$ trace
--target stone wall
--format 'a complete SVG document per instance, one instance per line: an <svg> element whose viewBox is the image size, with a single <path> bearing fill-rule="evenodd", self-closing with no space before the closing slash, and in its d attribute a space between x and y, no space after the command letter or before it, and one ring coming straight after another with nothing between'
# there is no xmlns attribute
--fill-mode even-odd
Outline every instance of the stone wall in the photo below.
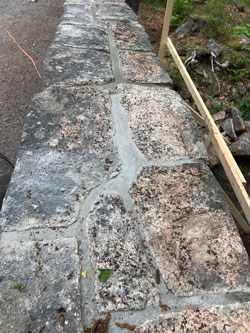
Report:
<svg viewBox="0 0 250 333"><path fill-rule="evenodd" d="M62 19L44 64L44 90L33 98L24 130L18 161L1 211L1 274L0 323L3 333L30 332L68 332L124 332L133 330L137 332L246 332L250 326L249 260L229 211L219 194L218 186L207 165L207 158L200 133L185 104L177 93L171 89L171 79L160 64L142 27L138 24L136 15L123 1L99 0L66 0Z"/></svg>

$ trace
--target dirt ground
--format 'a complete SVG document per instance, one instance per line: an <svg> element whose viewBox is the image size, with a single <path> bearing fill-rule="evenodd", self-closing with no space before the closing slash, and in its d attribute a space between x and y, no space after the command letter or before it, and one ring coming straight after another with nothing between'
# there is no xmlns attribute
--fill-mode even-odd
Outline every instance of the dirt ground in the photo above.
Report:
<svg viewBox="0 0 250 333"><path fill-rule="evenodd" d="M15 164L28 106L34 94L41 90L42 83L30 61L17 47L4 30L6 29L13 35L20 46L32 56L40 69L43 62L46 51L52 40L63 12L63 6L64 0L39 0L33 3L26 0L0 0L0 153L4 154L13 164ZM11 167L0 158L0 207L1 205L1 199L8 183L8 179L11 173Z"/></svg>

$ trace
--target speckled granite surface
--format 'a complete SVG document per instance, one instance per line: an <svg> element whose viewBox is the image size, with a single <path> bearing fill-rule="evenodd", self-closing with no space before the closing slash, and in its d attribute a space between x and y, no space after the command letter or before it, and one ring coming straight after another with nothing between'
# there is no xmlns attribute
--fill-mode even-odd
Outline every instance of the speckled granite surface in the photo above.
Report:
<svg viewBox="0 0 250 333"><path fill-rule="evenodd" d="M249 260L233 220L219 193L219 188L207 165L207 158L199 130L180 96L171 89L171 79L155 55L146 33L138 23L136 15L122 0L65 0L64 14L44 64L44 90L35 96L30 106L17 164L1 212L0 328L5 333L41 333L45 332L90 333L118 333L133 331L139 333L195 332L203 333L214 332L249 333L250 323Z"/></svg>

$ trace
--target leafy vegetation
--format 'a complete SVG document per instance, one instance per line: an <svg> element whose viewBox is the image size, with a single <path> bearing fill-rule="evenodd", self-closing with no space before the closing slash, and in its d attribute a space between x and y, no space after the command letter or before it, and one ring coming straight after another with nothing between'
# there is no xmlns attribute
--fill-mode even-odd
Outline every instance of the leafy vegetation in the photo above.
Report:
<svg viewBox="0 0 250 333"><path fill-rule="evenodd" d="M185 18L191 13L194 7L193 6L192 2L189 0L175 0L174 3L173 11L171 20L171 24L174 26L176 26Z"/></svg>
<svg viewBox="0 0 250 333"><path fill-rule="evenodd" d="M192 1L188 0L175 0L174 3L173 11L171 21L172 26L176 26L186 17L191 13L194 7ZM168 0L141 0L143 1L141 2L146 4L152 8L157 11L164 11L166 7L167 1Z"/></svg>
<svg viewBox="0 0 250 333"><path fill-rule="evenodd" d="M250 38L250 24L247 23L246 25L236 26L233 31L234 34L237 35L244 35Z"/></svg>
<svg viewBox="0 0 250 333"><path fill-rule="evenodd" d="M106 282L113 273L115 271L112 269L100 269L100 273L98 277L99 281L102 282Z"/></svg>
<svg viewBox="0 0 250 333"><path fill-rule="evenodd" d="M250 0L207 0L202 3L197 3L192 0L175 0L173 10L171 23L173 28L180 25L181 22L187 18L192 17L193 21L192 29L184 37L174 39L174 43L183 62L190 56L192 51L207 50L208 40L212 37L222 48L222 53L215 59L224 66L220 67L216 66L214 74L212 73L209 58L200 58L195 68L190 69L190 73L202 96L205 102L209 107L211 113L215 113L225 109L228 105L233 105L241 110L245 120L250 120L250 98L249 94L250 60L249 56L250 46L247 41L250 36ZM161 24L159 24L159 18L163 21L167 0L140 0L144 4L148 4L142 6L148 17L148 32L152 31L152 40L156 48L156 53L159 46L161 31ZM165 60L167 69L173 81L173 88L179 92L184 99L192 103L192 99L188 95L186 86L180 74L171 57L167 56ZM155 24L152 18L155 14L156 19ZM147 6L152 9L147 11ZM237 86L241 83L241 89ZM153 13L157 10L157 14ZM246 36L245 40L242 36Z"/></svg>
<svg viewBox="0 0 250 333"><path fill-rule="evenodd" d="M19 291L22 291L23 288L21 283L20 282L16 282L12 284L11 289L15 289Z"/></svg>
<svg viewBox="0 0 250 333"><path fill-rule="evenodd" d="M227 4L231 1L229 0L207 0L207 1L204 7L204 13L207 13L207 21L206 25L204 29L204 32L207 36L212 37L219 35L224 35L229 33L231 29L230 24L232 20L232 15L230 11L227 7Z"/></svg>
<svg viewBox="0 0 250 333"><path fill-rule="evenodd" d="M235 93L234 95L233 93L231 100L232 104L236 106L241 110L242 116L244 120L250 120L250 94L247 94L243 96L241 94L237 93Z"/></svg>
<svg viewBox="0 0 250 333"><path fill-rule="evenodd" d="M222 105L216 98L210 97L211 106L210 111L211 114L214 114L223 110L223 106Z"/></svg>

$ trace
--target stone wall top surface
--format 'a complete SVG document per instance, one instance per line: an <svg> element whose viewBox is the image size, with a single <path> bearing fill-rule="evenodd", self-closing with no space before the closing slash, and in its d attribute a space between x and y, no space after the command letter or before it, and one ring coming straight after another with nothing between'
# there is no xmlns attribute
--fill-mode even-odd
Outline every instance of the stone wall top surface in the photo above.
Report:
<svg viewBox="0 0 250 333"><path fill-rule="evenodd" d="M148 37L133 11L121 0L66 0L62 19L53 42L46 55L43 77L44 89L32 101L23 134L18 161L1 212L0 326L4 333L30 332L34 333L55 332L78 333L103 332L122 333L128 330L140 333L169 332L215 332L248 333L250 292L249 287L249 260L234 222L219 192L219 188L207 166L207 156L202 141L202 137L184 102L177 93L170 89L172 81L154 53Z"/></svg>

